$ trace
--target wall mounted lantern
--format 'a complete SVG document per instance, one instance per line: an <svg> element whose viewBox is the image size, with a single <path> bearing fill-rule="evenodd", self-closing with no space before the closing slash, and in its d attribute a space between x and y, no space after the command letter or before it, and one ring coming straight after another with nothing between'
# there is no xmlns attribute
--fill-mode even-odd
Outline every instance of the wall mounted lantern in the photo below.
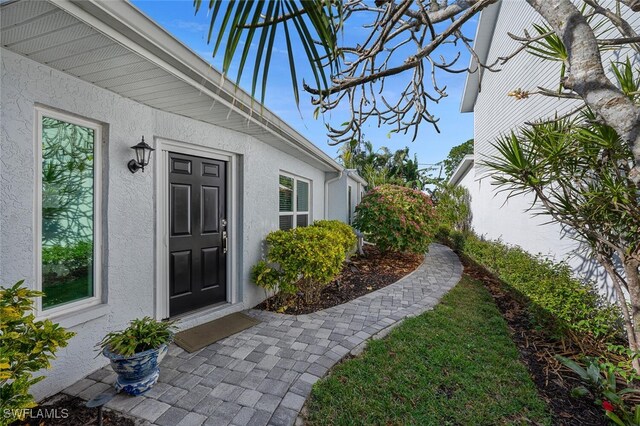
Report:
<svg viewBox="0 0 640 426"><path fill-rule="evenodd" d="M144 167L148 165L150 160L151 152L155 150L144 141L144 136L142 136L142 140L137 144L131 147L136 153L136 159L133 159L128 162L128 168L132 173L136 173L140 168L144 173Z"/></svg>

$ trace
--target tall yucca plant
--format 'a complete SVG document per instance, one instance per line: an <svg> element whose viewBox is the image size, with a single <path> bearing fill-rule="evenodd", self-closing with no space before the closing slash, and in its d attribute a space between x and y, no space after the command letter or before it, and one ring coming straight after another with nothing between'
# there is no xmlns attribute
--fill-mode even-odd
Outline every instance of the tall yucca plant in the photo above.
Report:
<svg viewBox="0 0 640 426"><path fill-rule="evenodd" d="M269 72L276 36L279 30L283 31L295 101L299 105L299 91L296 60L302 58L308 62L317 86L324 89L328 88L330 76L338 67L336 39L342 24L342 2L329 0L209 0L208 7L211 18L207 41L213 44L213 57L217 55L221 46L224 46L222 73L228 73L234 58L239 58L236 85L240 82L246 67L252 68L251 94L254 98L260 87L260 101L264 103ZM257 41L257 48L254 59L248 61L253 41ZM193 0L196 14L202 9L202 0ZM295 51L298 45L302 45L303 55Z"/></svg>

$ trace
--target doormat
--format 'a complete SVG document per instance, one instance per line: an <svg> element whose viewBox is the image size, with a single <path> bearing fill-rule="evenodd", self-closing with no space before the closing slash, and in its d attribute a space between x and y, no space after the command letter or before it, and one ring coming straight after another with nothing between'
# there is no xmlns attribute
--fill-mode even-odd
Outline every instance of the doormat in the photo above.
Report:
<svg viewBox="0 0 640 426"><path fill-rule="evenodd" d="M260 323L260 321L241 313L234 313L221 318L175 334L174 342L186 351L191 353L201 349L217 341L232 335Z"/></svg>

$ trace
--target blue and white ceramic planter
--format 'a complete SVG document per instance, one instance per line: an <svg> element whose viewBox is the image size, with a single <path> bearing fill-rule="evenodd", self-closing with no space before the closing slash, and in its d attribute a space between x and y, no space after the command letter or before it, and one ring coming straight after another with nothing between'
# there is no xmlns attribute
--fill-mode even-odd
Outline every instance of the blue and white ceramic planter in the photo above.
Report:
<svg viewBox="0 0 640 426"><path fill-rule="evenodd" d="M111 352L108 347L103 349L103 355L109 359L112 367L118 376L114 384L115 387L118 392L123 391L131 395L136 396L143 394L149 390L158 381L159 373L159 364L166 354L168 350L168 344L164 344L159 348L137 353L132 356L127 357Z"/></svg>

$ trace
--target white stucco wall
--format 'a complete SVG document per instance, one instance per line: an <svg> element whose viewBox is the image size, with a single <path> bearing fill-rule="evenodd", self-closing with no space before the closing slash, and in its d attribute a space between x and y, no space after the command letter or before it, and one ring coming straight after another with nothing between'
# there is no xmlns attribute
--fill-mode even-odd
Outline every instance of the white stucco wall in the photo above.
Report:
<svg viewBox="0 0 640 426"><path fill-rule="evenodd" d="M352 220L356 205L360 203L361 197L360 193L364 190L364 185L350 175L347 169L340 176L336 173L331 174L328 178L328 196L327 219L339 220L349 224L349 212L351 209ZM352 188L352 196L351 205L349 205L348 194L348 189L350 185Z"/></svg>
<svg viewBox="0 0 640 426"><path fill-rule="evenodd" d="M23 278L30 287L35 285L34 237L35 167L39 159L35 158L34 106L40 105L103 123L105 128L103 180L104 199L103 218L103 305L84 314L54 319L66 324L87 320L69 328L77 333L67 348L60 350L47 377L33 389L35 396L41 398L64 388L106 363L106 358L96 356L94 346L107 332L123 328L131 318L154 314L155 276L155 226L157 157L151 157L152 165L142 173L131 174L125 165L135 154L130 148L143 134L149 143L158 137L211 147L239 155L241 183L236 194L240 207L238 220L241 225L242 251L237 253L240 308L252 307L264 297L264 293L249 281L251 267L260 257L262 241L268 232L278 229L278 175L281 170L312 180L312 220L324 218L324 172L250 136L179 116L162 112L132 101L6 50L1 49L1 104L0 189L0 283L7 286Z"/></svg>
<svg viewBox="0 0 640 426"><path fill-rule="evenodd" d="M337 178L337 173L333 179L329 180L328 189L328 197L327 218L333 220L339 220L347 222L348 218L347 193L347 181L348 179L346 171Z"/></svg>

